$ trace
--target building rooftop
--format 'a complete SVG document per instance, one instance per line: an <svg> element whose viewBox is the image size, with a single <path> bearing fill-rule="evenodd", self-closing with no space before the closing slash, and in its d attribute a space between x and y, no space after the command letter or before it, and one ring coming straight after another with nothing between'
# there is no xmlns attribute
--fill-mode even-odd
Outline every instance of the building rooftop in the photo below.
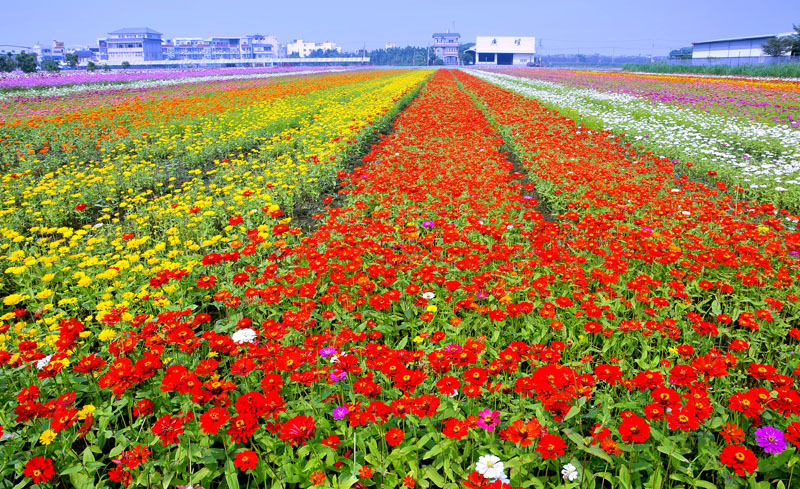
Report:
<svg viewBox="0 0 800 489"><path fill-rule="evenodd" d="M111 34L139 34L141 33L162 35L163 34L147 27L139 27L137 28L124 28L114 31L108 33Z"/></svg>
<svg viewBox="0 0 800 489"><path fill-rule="evenodd" d="M447 32L449 33L435 33L431 36L434 37L461 37L459 33L451 33Z"/></svg>
<svg viewBox="0 0 800 489"><path fill-rule="evenodd" d="M472 50L478 52L525 53L535 53L535 37L529 37L483 36L477 36L476 40L476 44Z"/></svg>
<svg viewBox="0 0 800 489"><path fill-rule="evenodd" d="M767 39L773 37L783 37L790 36L794 34L794 32L785 32L787 33L782 33L761 35L730 38L717 39L713 40L699 41L692 42L693 45L700 44L720 42L740 41L744 40L763 39Z"/></svg>

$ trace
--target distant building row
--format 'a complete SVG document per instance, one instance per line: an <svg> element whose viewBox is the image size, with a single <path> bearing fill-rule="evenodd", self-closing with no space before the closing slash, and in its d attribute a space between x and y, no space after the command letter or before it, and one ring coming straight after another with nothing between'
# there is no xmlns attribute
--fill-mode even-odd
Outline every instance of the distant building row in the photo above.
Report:
<svg viewBox="0 0 800 489"><path fill-rule="evenodd" d="M477 36L475 45L464 51L473 54L476 65L526 65L535 62L535 37L483 36ZM460 65L459 49L460 41L460 33L433 33L433 51L435 56L442 60L445 65Z"/></svg>
<svg viewBox="0 0 800 489"><path fill-rule="evenodd" d="M79 62L96 61L117 65L127 62L133 65L145 62L169 60L186 61L214 61L225 62L269 60L274 58L298 56L302 58L308 57L316 50L341 52L341 47L331 42L316 43L299 40L284 44L279 44L275 36L259 35L202 38L198 37L163 39L162 33L146 28L125 28L110 32L106 38L98 39L98 46L87 49L67 49L62 41L53 41L52 47L43 47L37 44L32 49L19 46L0 46L0 51L13 53L27 50L36 53L40 61L51 59L62 62L66 53L75 52L79 57Z"/></svg>
<svg viewBox="0 0 800 489"><path fill-rule="evenodd" d="M341 47L332 42L314 43L298 40L285 44L279 44L275 36L257 34L246 36L214 37L208 38L182 38L162 39L162 34L149 28L126 28L109 33L107 38L98 40L100 60L107 60L114 64L126 61L132 64L148 61L171 60L197 61L202 60L234 61L241 60L268 60L272 58L291 56L295 54L302 58L307 57L316 50L341 52Z"/></svg>

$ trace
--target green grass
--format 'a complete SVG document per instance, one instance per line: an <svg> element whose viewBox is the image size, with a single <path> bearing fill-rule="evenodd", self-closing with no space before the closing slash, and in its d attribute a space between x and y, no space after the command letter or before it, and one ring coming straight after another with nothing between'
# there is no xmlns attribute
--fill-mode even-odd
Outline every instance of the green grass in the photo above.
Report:
<svg viewBox="0 0 800 489"><path fill-rule="evenodd" d="M665 63L661 63L649 64L645 63L627 64L623 65L623 70L630 71L657 73L694 73L718 75L732 75L751 76L774 77L800 77L800 62L792 62L788 63L763 65L751 65L729 66L725 65L703 66L673 65Z"/></svg>

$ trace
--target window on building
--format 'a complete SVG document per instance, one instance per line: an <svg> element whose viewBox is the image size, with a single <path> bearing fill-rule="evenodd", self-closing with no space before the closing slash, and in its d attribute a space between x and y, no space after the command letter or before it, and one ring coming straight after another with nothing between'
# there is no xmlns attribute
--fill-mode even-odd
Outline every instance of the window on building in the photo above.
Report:
<svg viewBox="0 0 800 489"><path fill-rule="evenodd" d="M481 62L494 62L495 60L495 53L478 53L478 61Z"/></svg>
<svg viewBox="0 0 800 489"><path fill-rule="evenodd" d="M497 42L496 38L494 38L491 43L492 45L496 45L497 43Z"/></svg>
<svg viewBox="0 0 800 489"><path fill-rule="evenodd" d="M521 39L516 39L515 42L516 45L521 45Z"/></svg>

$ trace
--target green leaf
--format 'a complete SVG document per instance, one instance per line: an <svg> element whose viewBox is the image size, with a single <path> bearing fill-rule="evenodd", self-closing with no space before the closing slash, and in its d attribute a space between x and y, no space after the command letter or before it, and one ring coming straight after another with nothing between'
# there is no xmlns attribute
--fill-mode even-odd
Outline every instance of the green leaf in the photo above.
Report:
<svg viewBox="0 0 800 489"><path fill-rule="evenodd" d="M717 489L717 486L712 483L708 481L701 480L697 480L693 482L696 487L700 487L704 489Z"/></svg>
<svg viewBox="0 0 800 489"><path fill-rule="evenodd" d="M684 456L677 452L677 447L673 446L660 445L657 446L657 450L674 458L685 463L689 463L689 460L684 457Z"/></svg>
<svg viewBox="0 0 800 489"><path fill-rule="evenodd" d="M568 428L564 428L562 431L568 438L580 448L585 448L585 444L584 439L581 435ZM574 405L570 412L575 408Z"/></svg>
<svg viewBox="0 0 800 489"><path fill-rule="evenodd" d="M82 458L84 465L88 465L91 463L96 461L94 455L91 450L87 447L84 451L82 455Z"/></svg>
<svg viewBox="0 0 800 489"><path fill-rule="evenodd" d="M59 474L62 475L68 475L73 474L79 472L83 469L83 466L79 464L73 466L66 469Z"/></svg>
<svg viewBox="0 0 800 489"><path fill-rule="evenodd" d="M599 458L605 461L613 466L613 461L609 455L604 451L596 446L592 445L589 445L581 449L589 454Z"/></svg>
<svg viewBox="0 0 800 489"><path fill-rule="evenodd" d="M239 489L238 476L238 470L231 459L227 459L225 466L225 479L227 483L229 489Z"/></svg>
<svg viewBox="0 0 800 489"><path fill-rule="evenodd" d="M425 468L424 473L425 477L431 481L435 485L438 487L444 487L445 482L443 476L436 471L436 470L429 466Z"/></svg>
<svg viewBox="0 0 800 489"><path fill-rule="evenodd" d="M93 481L92 483L86 474L80 473L73 473L69 475L70 481L73 487L77 489L90 489L94 487Z"/></svg>
<svg viewBox="0 0 800 489"><path fill-rule="evenodd" d="M620 486L625 489L632 489L631 482L631 475L627 467L628 466L621 465L619 468L619 474L617 478L620 483Z"/></svg>

